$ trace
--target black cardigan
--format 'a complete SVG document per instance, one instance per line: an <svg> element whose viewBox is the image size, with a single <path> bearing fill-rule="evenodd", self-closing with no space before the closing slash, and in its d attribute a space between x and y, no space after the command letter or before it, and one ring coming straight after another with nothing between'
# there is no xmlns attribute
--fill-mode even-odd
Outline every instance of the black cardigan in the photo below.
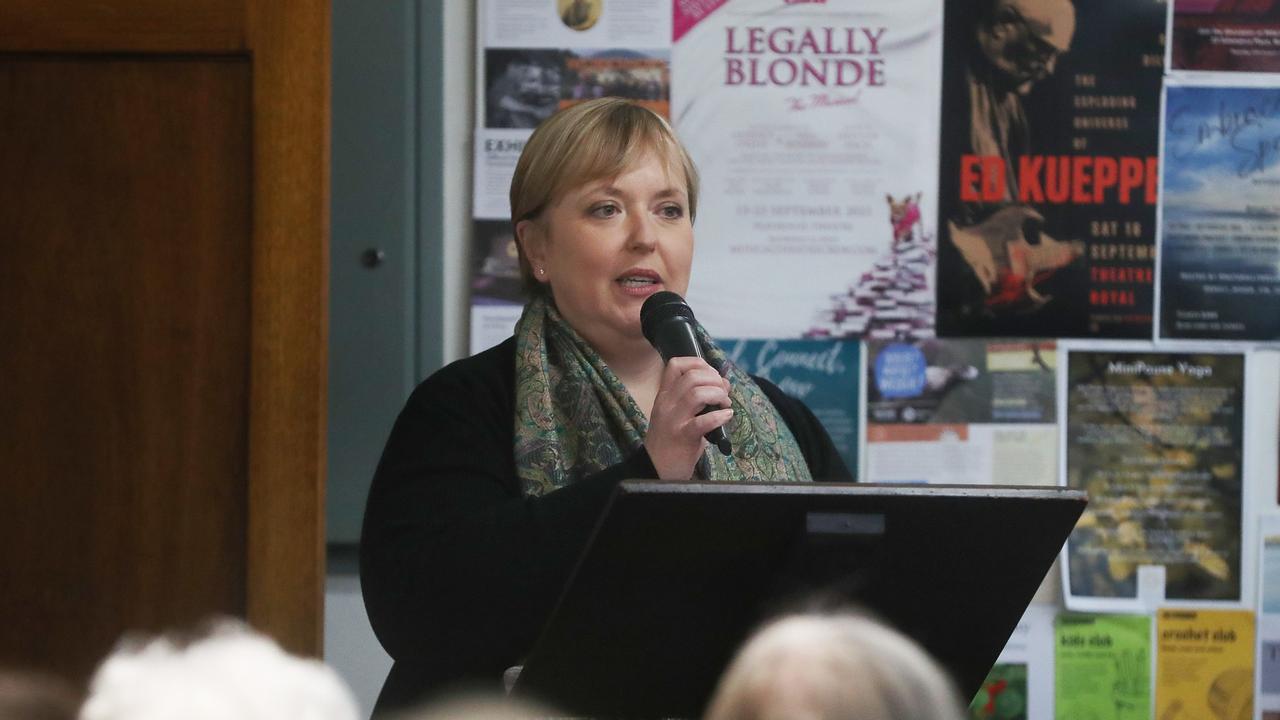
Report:
<svg viewBox="0 0 1280 720"><path fill-rule="evenodd" d="M466 684L497 689L504 669L519 663L532 646L613 487L622 479L658 477L643 447L621 463L541 497L524 497L514 465L514 338L493 348L445 367L417 386L395 423L375 473L364 516L360 552L360 571L364 600L374 632L395 662L379 698L376 714L405 707L448 686ZM808 408L764 379L754 378L791 429L815 479L851 481L851 476L824 429Z"/></svg>

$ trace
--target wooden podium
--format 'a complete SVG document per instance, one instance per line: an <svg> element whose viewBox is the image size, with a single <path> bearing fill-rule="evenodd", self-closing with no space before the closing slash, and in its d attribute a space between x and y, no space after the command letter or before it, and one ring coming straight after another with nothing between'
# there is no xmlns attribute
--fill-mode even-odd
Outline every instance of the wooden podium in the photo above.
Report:
<svg viewBox="0 0 1280 720"><path fill-rule="evenodd" d="M812 603L856 605L868 609L922 644L952 675L965 698L975 694L1087 504L1083 492L1058 488L804 484L683 484L627 481L620 486L605 511L551 618L519 676L515 692L550 702L577 717L698 717L734 651L759 622L778 612Z"/></svg>

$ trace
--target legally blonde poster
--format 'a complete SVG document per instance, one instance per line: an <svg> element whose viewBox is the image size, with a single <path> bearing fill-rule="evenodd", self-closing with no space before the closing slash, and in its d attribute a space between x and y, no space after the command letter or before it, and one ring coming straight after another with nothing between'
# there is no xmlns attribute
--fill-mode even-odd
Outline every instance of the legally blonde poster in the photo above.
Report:
<svg viewBox="0 0 1280 720"><path fill-rule="evenodd" d="M821 4L763 0L674 3L672 67L672 120L703 175L695 229L697 245L688 299L703 324L717 336L750 338L865 337L916 339L934 336L933 272L942 0L831 0Z"/></svg>

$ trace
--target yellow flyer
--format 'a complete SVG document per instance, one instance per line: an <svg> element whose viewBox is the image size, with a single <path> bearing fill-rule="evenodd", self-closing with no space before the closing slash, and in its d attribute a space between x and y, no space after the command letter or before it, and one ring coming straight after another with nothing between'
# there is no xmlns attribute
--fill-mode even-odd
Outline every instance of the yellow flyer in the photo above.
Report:
<svg viewBox="0 0 1280 720"><path fill-rule="evenodd" d="M1157 720L1253 720L1254 645L1255 618L1252 612L1232 610L1161 610L1157 619L1156 715Z"/></svg>

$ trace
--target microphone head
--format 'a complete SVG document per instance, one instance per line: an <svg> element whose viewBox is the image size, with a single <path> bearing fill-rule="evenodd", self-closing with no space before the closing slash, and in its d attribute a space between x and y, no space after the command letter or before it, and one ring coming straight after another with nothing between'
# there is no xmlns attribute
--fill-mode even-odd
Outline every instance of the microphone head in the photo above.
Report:
<svg viewBox="0 0 1280 720"><path fill-rule="evenodd" d="M690 322L694 322L694 314L682 297L676 293L669 291L658 291L645 300L640 311L640 317L643 334L651 344L655 343L656 329L663 323L674 318L682 318Z"/></svg>

